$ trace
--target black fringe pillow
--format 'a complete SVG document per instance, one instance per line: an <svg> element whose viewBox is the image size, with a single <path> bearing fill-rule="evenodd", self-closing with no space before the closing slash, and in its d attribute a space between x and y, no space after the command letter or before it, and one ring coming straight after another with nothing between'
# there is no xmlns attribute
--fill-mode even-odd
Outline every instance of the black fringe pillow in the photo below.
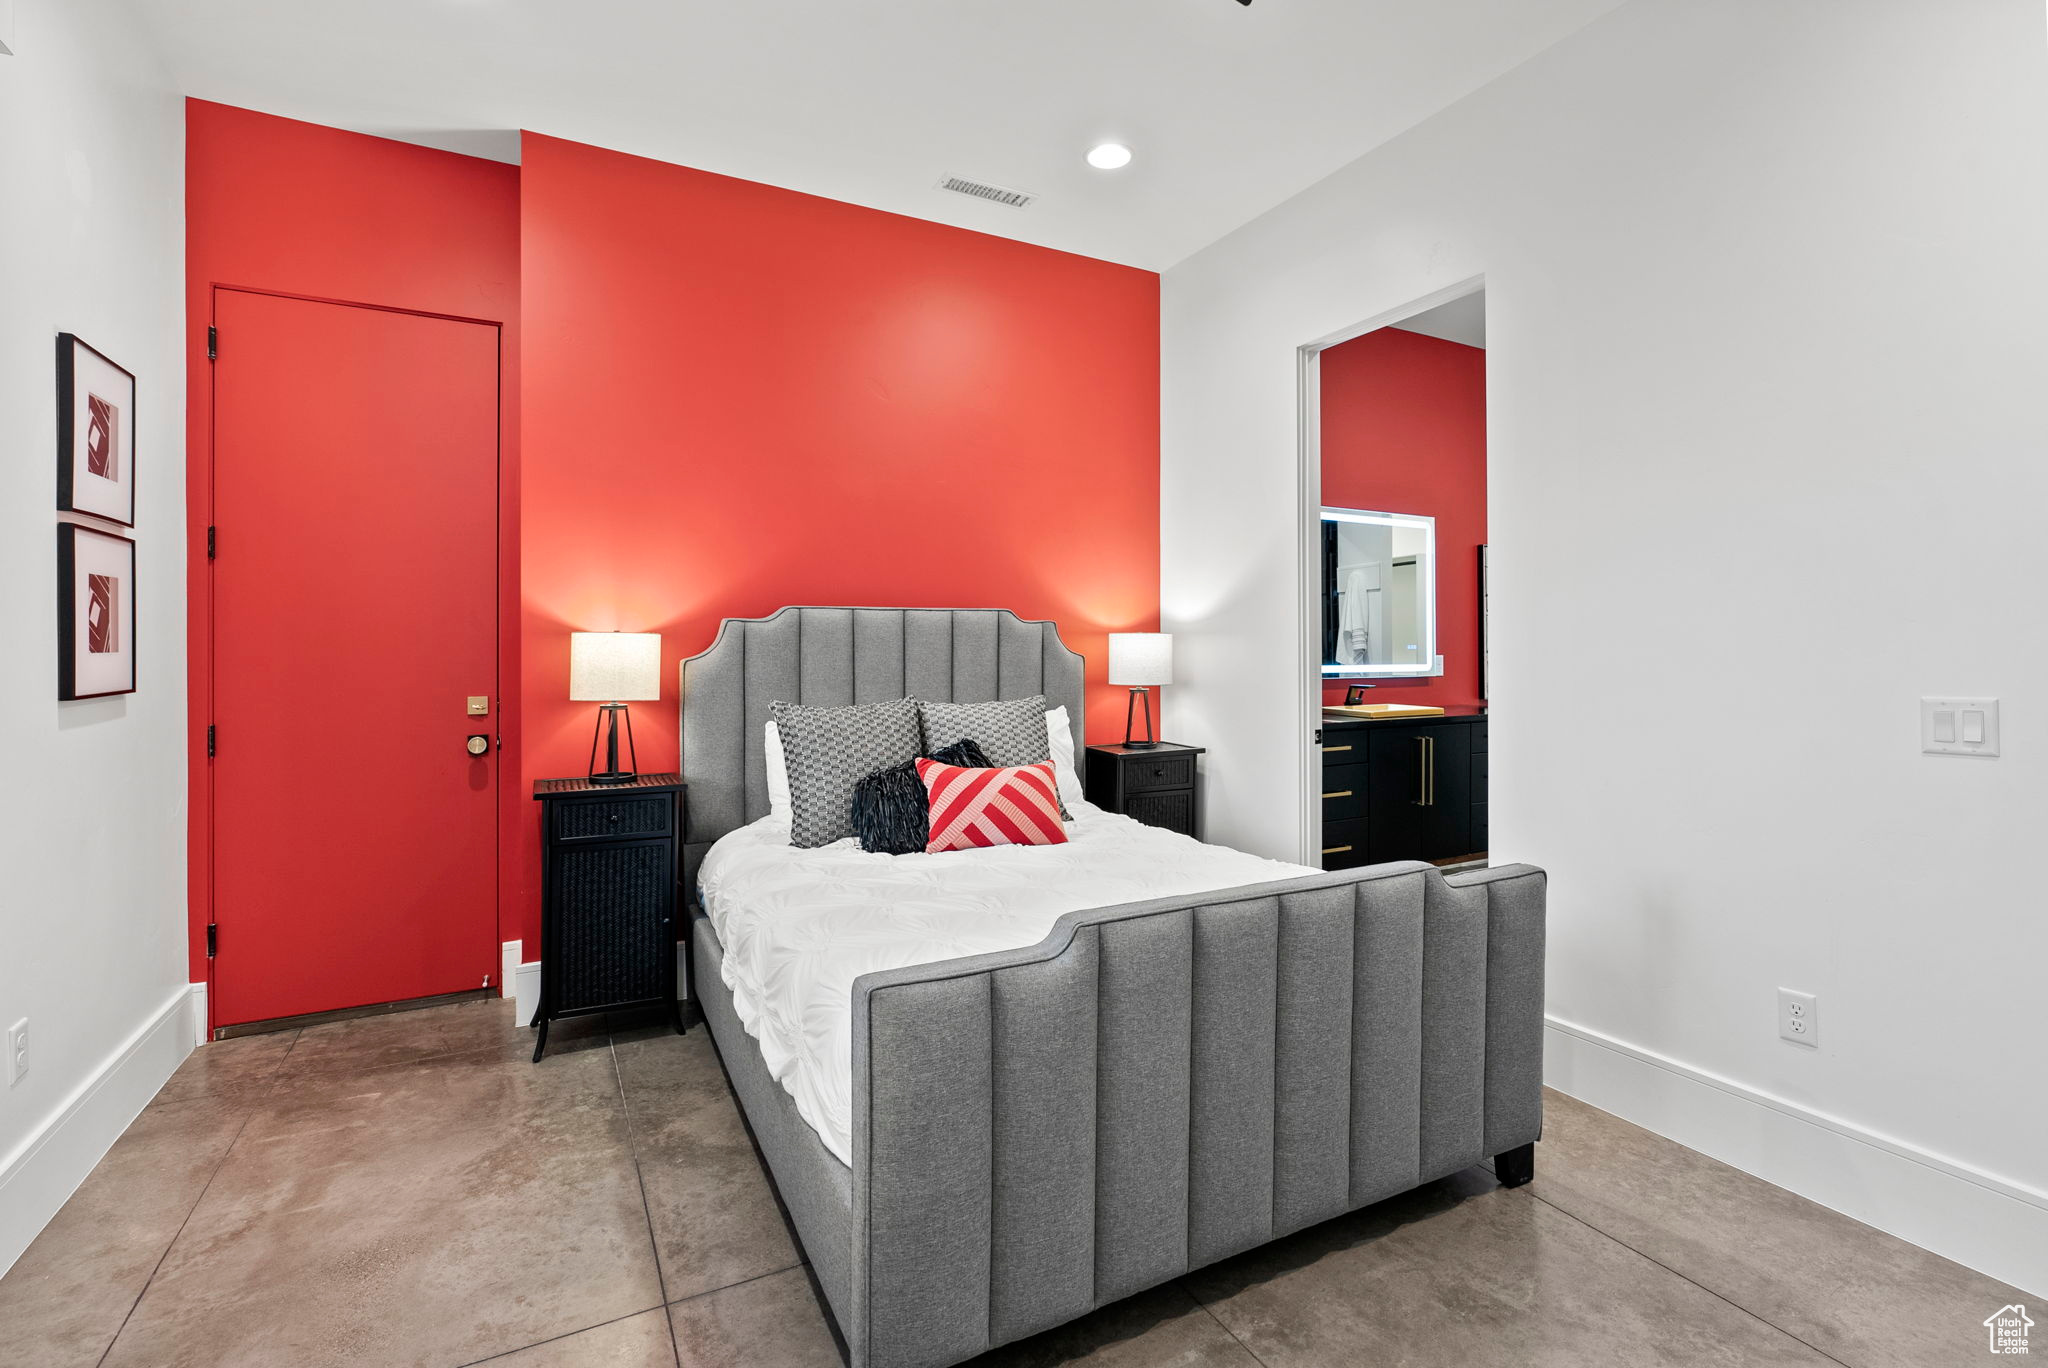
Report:
<svg viewBox="0 0 2048 1368"><path fill-rule="evenodd" d="M926 757L943 764L967 768L995 768L994 763L972 738L963 738L952 745L934 750ZM908 767L912 773L916 773L914 760Z"/></svg>
<svg viewBox="0 0 2048 1368"><path fill-rule="evenodd" d="M869 853L902 854L924 853L929 839L929 799L913 760L877 770L855 782L850 807L850 822L863 850ZM930 758L945 764L975 768L991 768L988 757L972 739L965 739L932 752Z"/></svg>

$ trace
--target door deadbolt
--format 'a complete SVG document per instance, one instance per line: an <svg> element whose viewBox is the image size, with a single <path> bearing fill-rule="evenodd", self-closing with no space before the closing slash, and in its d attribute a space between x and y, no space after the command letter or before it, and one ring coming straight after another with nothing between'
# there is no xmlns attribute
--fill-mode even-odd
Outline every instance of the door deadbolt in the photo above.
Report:
<svg viewBox="0 0 2048 1368"><path fill-rule="evenodd" d="M489 736L481 734L473 734L467 737L466 744L467 752L473 756L483 756L490 750Z"/></svg>

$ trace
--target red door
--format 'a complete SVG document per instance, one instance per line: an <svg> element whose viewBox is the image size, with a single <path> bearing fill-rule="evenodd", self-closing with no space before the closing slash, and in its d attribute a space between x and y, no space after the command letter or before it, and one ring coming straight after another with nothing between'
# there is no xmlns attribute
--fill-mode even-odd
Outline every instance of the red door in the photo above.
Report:
<svg viewBox="0 0 2048 1368"><path fill-rule="evenodd" d="M213 506L218 548L212 565L213 793L216 1026L476 989L495 968L497 537L499 335L496 326L224 289L215 291ZM493 749L475 758L465 748L469 734L489 735ZM470 696L488 699L489 716L468 715Z"/></svg>

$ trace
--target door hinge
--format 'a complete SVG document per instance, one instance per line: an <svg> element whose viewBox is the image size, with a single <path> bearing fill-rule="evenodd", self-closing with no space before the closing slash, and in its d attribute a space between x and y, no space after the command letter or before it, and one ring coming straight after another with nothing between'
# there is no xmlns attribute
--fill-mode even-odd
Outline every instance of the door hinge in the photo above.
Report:
<svg viewBox="0 0 2048 1368"><path fill-rule="evenodd" d="M218 351L218 331L216 326L210 324L207 329L207 358L211 361L217 359Z"/></svg>
<svg viewBox="0 0 2048 1368"><path fill-rule="evenodd" d="M213 560L216 555L216 527L209 525L206 531L206 552L208 560Z"/></svg>
<svg viewBox="0 0 2048 1368"><path fill-rule="evenodd" d="M211 959L216 957L217 949L217 924L209 923L206 929L206 957Z"/></svg>
<svg viewBox="0 0 2048 1368"><path fill-rule="evenodd" d="M206 733L206 753L209 758L213 758L216 753L216 729L215 725L208 725Z"/></svg>
<svg viewBox="0 0 2048 1368"><path fill-rule="evenodd" d="M1320 728L1315 728L1313 736L1313 744L1319 746L1323 745L1323 730Z"/></svg>

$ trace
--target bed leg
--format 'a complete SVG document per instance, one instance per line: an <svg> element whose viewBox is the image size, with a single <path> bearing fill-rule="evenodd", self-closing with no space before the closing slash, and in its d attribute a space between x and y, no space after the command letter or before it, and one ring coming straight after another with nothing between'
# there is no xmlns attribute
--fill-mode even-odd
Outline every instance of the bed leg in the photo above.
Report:
<svg viewBox="0 0 2048 1368"><path fill-rule="evenodd" d="M679 1035L687 1034L684 1011L686 998L693 1006L695 1002L694 940L688 929L691 923L686 913L685 920L685 933L679 941L680 977L679 991L671 993L672 1018L675 1031Z"/></svg>
<svg viewBox="0 0 2048 1368"><path fill-rule="evenodd" d="M1496 1156L1494 1163L1496 1177L1504 1188L1515 1188L1527 1184L1534 1178L1535 1143L1529 1143Z"/></svg>

